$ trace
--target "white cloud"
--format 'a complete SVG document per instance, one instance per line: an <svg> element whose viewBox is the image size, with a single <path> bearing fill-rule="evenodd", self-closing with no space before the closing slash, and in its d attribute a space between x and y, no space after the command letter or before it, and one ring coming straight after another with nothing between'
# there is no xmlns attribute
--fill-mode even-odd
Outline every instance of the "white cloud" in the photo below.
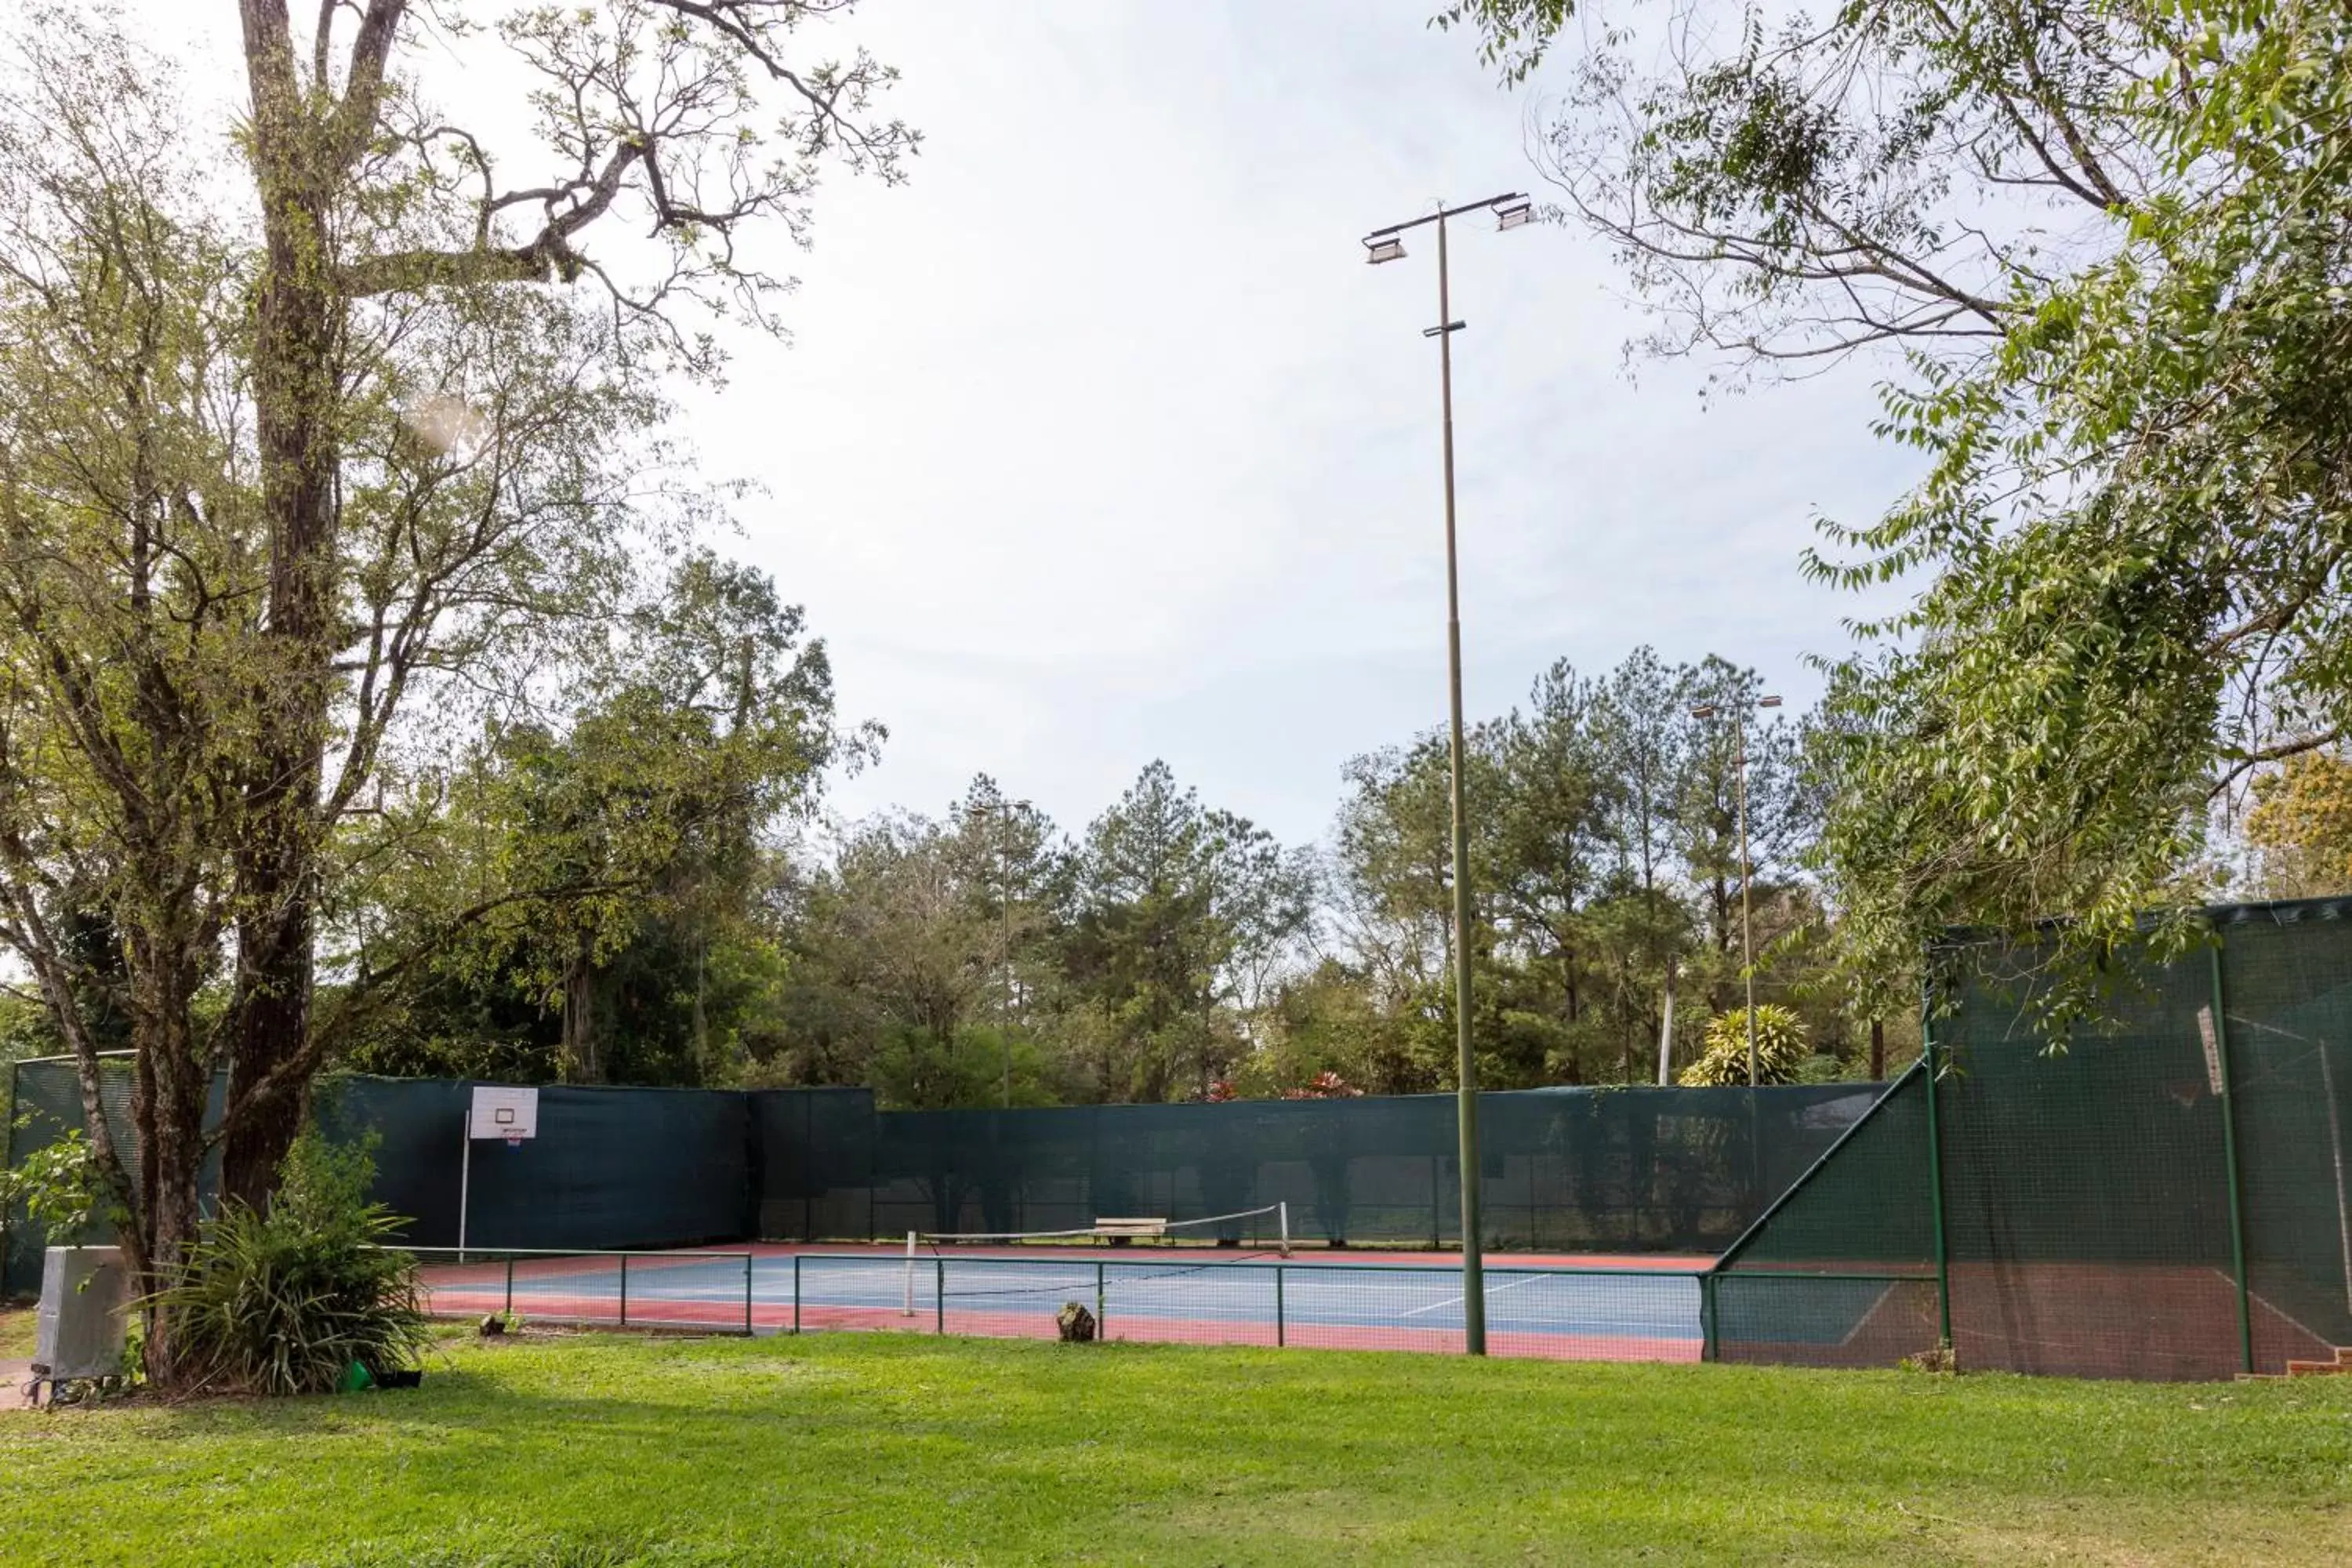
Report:
<svg viewBox="0 0 2352 1568"><path fill-rule="evenodd" d="M1443 721L1444 690L1440 504L1433 258L1425 234L1402 265L1366 268L1356 240L1366 228L1536 180L1523 152L1528 99L1498 90L1467 39L1425 28L1434 0L1229 0L1224 4L868 0L849 24L810 31L815 43L862 41L906 73L895 103L929 138L905 187L837 179L818 194L815 251L770 256L804 280L787 310L793 346L741 342L729 388L690 399L692 434L712 475L759 479L770 493L744 507L742 552L772 571L832 647L845 717L882 719L893 731L881 765L839 785L841 808L940 807L982 769L1075 826L1101 808L1150 757L1294 841L1324 831L1346 757ZM1602 247L1579 232L1467 224L1455 233L1456 394L1468 700L1475 715L1500 710L1554 657L1604 668L1645 640L1676 659L1715 652L1756 664L1796 700L1816 689L1800 657L1839 648L1851 603L1802 581L1796 563L1813 509L1868 517L1897 491L1908 465L1869 437L1869 369L1702 406L1691 371L1619 374L1619 345L1638 327Z"/></svg>

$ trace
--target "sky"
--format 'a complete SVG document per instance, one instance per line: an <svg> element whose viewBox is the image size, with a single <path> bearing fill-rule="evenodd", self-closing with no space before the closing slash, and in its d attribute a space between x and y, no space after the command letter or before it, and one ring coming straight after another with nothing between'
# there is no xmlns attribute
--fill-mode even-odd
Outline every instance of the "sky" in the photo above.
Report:
<svg viewBox="0 0 2352 1568"><path fill-rule="evenodd" d="M941 813L978 772L1077 830L1159 757L1203 796L1300 844L1328 831L1349 758L1442 724L1445 714L1443 524L1433 251L1424 233L1398 264L1365 266L1365 230L1508 189L1545 194L1526 146L1558 78L1506 91L1465 37L1427 28L1427 0L865 0L848 21L808 29L813 51L862 43L904 73L890 103L927 138L902 186L836 176L817 193L814 248L773 258L798 275L787 345L740 335L724 389L687 392L685 430L710 477L756 481L728 549L768 569L830 647L843 718L888 727L879 764L833 783L829 809L847 818L892 805ZM1798 705L1820 691L1805 657L1843 650L1843 620L1872 606L1803 579L1798 560L1817 515L1866 521L1898 496L1915 461L1870 435L1881 363L1854 363L1811 382L1701 399L1704 364L1622 364L1622 346L1643 326L1604 242L1570 226L1497 231L1473 219L1454 229L1454 376L1466 707L1473 720L1503 711L1558 658L1597 672L1646 642L1672 661L1716 654L1753 666ZM132 11L225 51L236 14L149 0Z"/></svg>

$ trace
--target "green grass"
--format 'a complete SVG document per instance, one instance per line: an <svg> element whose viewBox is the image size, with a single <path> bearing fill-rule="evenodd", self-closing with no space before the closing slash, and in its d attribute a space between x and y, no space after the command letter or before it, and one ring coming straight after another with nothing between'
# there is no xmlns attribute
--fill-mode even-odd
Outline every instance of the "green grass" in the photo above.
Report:
<svg viewBox="0 0 2352 1568"><path fill-rule="evenodd" d="M0 1556L10 1562L380 1564L1121 1563L2341 1563L2352 1559L2352 1378L2254 1385L2157 1386L1913 1374L1473 1362L1426 1356L981 1342L841 1334L746 1342L586 1338L483 1347L451 1340L419 1393L0 1415Z"/></svg>
<svg viewBox="0 0 2352 1568"><path fill-rule="evenodd" d="M0 1361L29 1359L34 1354L37 1329L37 1313L31 1309L0 1308Z"/></svg>

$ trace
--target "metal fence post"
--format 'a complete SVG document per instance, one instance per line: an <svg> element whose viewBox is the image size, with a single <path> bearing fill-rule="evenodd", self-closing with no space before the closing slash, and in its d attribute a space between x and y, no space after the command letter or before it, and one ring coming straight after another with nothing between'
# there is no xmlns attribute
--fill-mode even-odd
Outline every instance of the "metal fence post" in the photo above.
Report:
<svg viewBox="0 0 2352 1568"><path fill-rule="evenodd" d="M747 1337L754 1335L754 1289L753 1282L754 1255L747 1251L744 1258L745 1268L745 1327Z"/></svg>
<svg viewBox="0 0 2352 1568"><path fill-rule="evenodd" d="M5 1105L0 1107L0 1174L13 1168L19 1064L12 1058L8 1068L8 1089ZM9 1205L0 1202L0 1297L6 1294L8 1263L11 1253Z"/></svg>
<svg viewBox="0 0 2352 1568"><path fill-rule="evenodd" d="M1278 1349L1286 1343L1285 1304L1285 1266L1277 1262L1275 1266L1275 1292L1276 1342Z"/></svg>
<svg viewBox="0 0 2352 1568"><path fill-rule="evenodd" d="M793 1307L792 1331L797 1336L802 1331L802 1255L795 1252L793 1258Z"/></svg>
<svg viewBox="0 0 2352 1568"><path fill-rule="evenodd" d="M1105 1274L1105 1266L1099 1259L1097 1264L1096 1301L1096 1314L1097 1337L1107 1339L1107 1298Z"/></svg>
<svg viewBox="0 0 2352 1568"><path fill-rule="evenodd" d="M619 1292L619 1326L625 1326L627 1321L626 1313L627 1276L628 1254L625 1252L620 1255Z"/></svg>
<svg viewBox="0 0 2352 1568"><path fill-rule="evenodd" d="M1717 1274L1711 1269L1698 1275L1702 1334L1702 1362L1711 1362L1719 1360L1719 1347L1717 1310Z"/></svg>
<svg viewBox="0 0 2352 1568"><path fill-rule="evenodd" d="M2222 1132L2233 1270L2236 1288L2239 1337L2243 1370L2250 1374L2256 1371L2251 1328L2251 1310L2242 1204L2242 1183L2235 1130L2236 1089L2231 1058L2225 1010L2222 967L2222 939L2218 931L2210 952L2211 1039L2220 1082Z"/></svg>
<svg viewBox="0 0 2352 1568"><path fill-rule="evenodd" d="M515 1259L511 1255L506 1259L505 1271L505 1295L504 1312L507 1317L511 1318L513 1314L513 1289Z"/></svg>
<svg viewBox="0 0 2352 1568"><path fill-rule="evenodd" d="M945 1270L945 1259L943 1255L935 1258L935 1329L938 1333L944 1334Z"/></svg>
<svg viewBox="0 0 2352 1568"><path fill-rule="evenodd" d="M1948 1349L1952 1342L1949 1271L1941 1166L1937 1058L1931 1026L1932 992L1924 984L1921 1017L1923 1055L1926 1062L1927 1122L1934 1241L1939 1310L1939 1345Z"/></svg>

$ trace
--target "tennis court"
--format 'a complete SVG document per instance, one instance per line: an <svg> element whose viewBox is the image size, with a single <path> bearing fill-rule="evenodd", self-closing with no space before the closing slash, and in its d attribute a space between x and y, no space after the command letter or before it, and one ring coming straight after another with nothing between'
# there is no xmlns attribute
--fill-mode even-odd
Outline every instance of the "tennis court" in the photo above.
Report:
<svg viewBox="0 0 2352 1568"><path fill-rule="evenodd" d="M1106 1340L1459 1352L1463 1347L1463 1277L1458 1258L1441 1254L1289 1256L1206 1248L1171 1248L1158 1256L1116 1247L924 1249L911 1259L898 1247L764 1247L631 1253L455 1253L418 1249L430 1310L437 1316L467 1317L505 1310L540 1321L766 1333L847 1330L1053 1338L1060 1308L1074 1300L1096 1314ZM1570 1360L1699 1361L1704 1342L1699 1272L1709 1260L1669 1258L1554 1258L1515 1256L1490 1260L1484 1278L1489 1344L1494 1354Z"/></svg>

